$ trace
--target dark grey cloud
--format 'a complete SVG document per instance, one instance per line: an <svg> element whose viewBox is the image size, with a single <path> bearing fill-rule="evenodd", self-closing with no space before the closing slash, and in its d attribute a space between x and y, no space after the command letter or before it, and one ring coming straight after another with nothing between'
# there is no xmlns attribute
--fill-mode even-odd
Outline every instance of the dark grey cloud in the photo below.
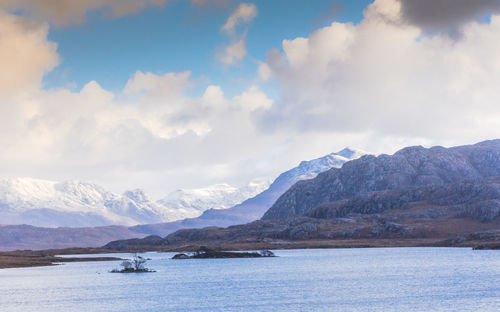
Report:
<svg viewBox="0 0 500 312"><path fill-rule="evenodd" d="M447 33L453 37L460 36L463 25L471 21L477 20L481 20L494 13L500 12L500 0L400 0L402 5L402 12L404 17L408 22L417 26L430 33Z"/></svg>

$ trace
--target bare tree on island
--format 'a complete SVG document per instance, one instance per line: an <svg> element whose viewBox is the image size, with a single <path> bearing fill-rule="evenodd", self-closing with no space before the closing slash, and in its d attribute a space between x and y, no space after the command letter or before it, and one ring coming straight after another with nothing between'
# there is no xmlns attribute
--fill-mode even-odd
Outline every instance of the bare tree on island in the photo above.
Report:
<svg viewBox="0 0 500 312"><path fill-rule="evenodd" d="M124 268L120 270L116 269L114 269L110 272L115 273L137 273L152 272L156 272L153 270L149 269L145 267L145 263L150 259L145 258L135 253L132 260L124 260L120 265Z"/></svg>

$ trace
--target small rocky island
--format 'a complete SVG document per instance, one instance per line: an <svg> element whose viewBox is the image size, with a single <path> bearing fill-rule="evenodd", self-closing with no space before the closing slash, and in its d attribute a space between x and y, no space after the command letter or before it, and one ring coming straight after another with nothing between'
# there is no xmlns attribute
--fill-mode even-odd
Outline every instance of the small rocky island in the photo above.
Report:
<svg viewBox="0 0 500 312"><path fill-rule="evenodd" d="M155 272L155 271L145 267L145 263L150 259L145 258L136 254L134 254L134 256L132 260L124 260L120 265L124 268L122 269L114 269L109 272L114 273L144 273Z"/></svg>
<svg viewBox="0 0 500 312"><path fill-rule="evenodd" d="M275 257L274 253L269 250L263 250L259 252L240 252L218 251L208 248L202 245L197 251L191 254L179 253L173 256L172 259L202 259L225 258L247 258L270 257Z"/></svg>

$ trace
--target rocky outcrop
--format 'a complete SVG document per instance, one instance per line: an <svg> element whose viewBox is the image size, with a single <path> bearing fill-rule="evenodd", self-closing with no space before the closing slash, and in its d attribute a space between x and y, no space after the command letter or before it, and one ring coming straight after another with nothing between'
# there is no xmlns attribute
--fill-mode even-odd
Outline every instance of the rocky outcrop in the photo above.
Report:
<svg viewBox="0 0 500 312"><path fill-rule="evenodd" d="M368 214L380 213L387 210L396 209L409 209L417 205L422 206L433 206L446 208L447 207L457 212L451 216L474 218L482 222L488 222L500 216L500 185L489 181L467 181L465 182L449 184L440 186L434 185L419 187L415 187L402 190L390 190L375 192L370 192L355 196L347 200L341 200L333 202L328 202L308 211L305 215L316 218L335 218L344 217L351 213Z"/></svg>

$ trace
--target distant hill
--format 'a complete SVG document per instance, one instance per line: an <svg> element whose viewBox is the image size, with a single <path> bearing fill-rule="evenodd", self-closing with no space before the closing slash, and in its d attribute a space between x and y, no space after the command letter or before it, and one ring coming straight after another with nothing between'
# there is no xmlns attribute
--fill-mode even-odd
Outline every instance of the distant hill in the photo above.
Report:
<svg viewBox="0 0 500 312"><path fill-rule="evenodd" d="M80 247L97 247L113 240L142 237L146 236L145 234L134 232L123 226L105 226L99 227L77 228L64 227L54 228L48 228L36 227L28 225L0 225L0 251L25 250L35 250L61 248Z"/></svg>

